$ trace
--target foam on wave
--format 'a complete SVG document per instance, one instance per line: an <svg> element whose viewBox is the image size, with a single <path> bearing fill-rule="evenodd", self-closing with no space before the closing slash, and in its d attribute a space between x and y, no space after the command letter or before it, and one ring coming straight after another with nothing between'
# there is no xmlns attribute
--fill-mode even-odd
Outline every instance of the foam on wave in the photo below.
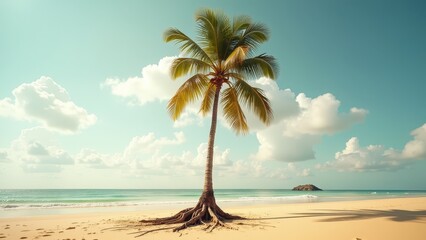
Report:
<svg viewBox="0 0 426 240"><path fill-rule="evenodd" d="M176 201L155 201L133 202L128 201L126 202L101 202L79 203L42 203L20 204L0 204L0 209L4 210L17 209L40 209L63 208L80 208L103 207L114 207L137 206L160 205L179 205L196 203L196 200L178 200ZM236 203L241 202L303 202L316 200L319 196L311 195L298 195L296 196L286 196L264 197L242 197L234 199L224 199L216 200L219 202L232 202Z"/></svg>

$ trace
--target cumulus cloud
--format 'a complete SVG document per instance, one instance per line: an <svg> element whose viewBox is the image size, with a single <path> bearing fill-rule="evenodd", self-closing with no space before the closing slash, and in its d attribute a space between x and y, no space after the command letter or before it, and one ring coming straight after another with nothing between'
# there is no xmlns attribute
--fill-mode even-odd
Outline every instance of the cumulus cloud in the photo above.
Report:
<svg viewBox="0 0 426 240"><path fill-rule="evenodd" d="M268 162L252 160L239 160L234 162L231 168L226 169L223 175L230 173L234 175L248 176L262 178L281 179L285 179L287 180L296 177L303 177L312 176L311 169L307 168L303 169L298 168L295 163L291 162L286 164L287 165L279 164L279 165L275 162Z"/></svg>
<svg viewBox="0 0 426 240"><path fill-rule="evenodd" d="M418 128L412 131L411 134L412 135L414 139L410 141L405 145L403 150L402 153L402 157L408 159L426 159L426 122L425 124Z"/></svg>
<svg viewBox="0 0 426 240"><path fill-rule="evenodd" d="M391 149L387 149L380 145L371 145L364 147L360 147L358 138L353 137L347 141L345 149L335 154L335 160L318 165L318 168L333 168L339 171L360 171L358 172L366 171L391 170L399 168L403 165L405 165L409 162L402 161L398 158L396 153Z"/></svg>
<svg viewBox="0 0 426 240"><path fill-rule="evenodd" d="M312 176L311 170L310 168L306 168L302 170L298 175L304 177Z"/></svg>
<svg viewBox="0 0 426 240"><path fill-rule="evenodd" d="M111 168L116 167L122 165L121 156L118 154L103 154L91 149L83 149L76 155L75 159L77 164L79 164L87 166L93 168Z"/></svg>
<svg viewBox="0 0 426 240"><path fill-rule="evenodd" d="M168 147L182 145L185 141L185 135L181 132L175 132L174 138L158 137L153 133L149 133L145 135L133 137L122 153L108 154L103 154L94 150L84 149L76 156L77 163L83 165L93 168L121 168L122 170L129 171L136 175L155 174L182 175L188 174L190 175L201 174L205 166L205 162L207 154L207 144L203 143L199 145L196 152L188 151L182 151L181 153L171 154ZM222 150L215 146L214 159L214 166L218 168L226 168L231 167L232 163L229 158L230 149Z"/></svg>
<svg viewBox="0 0 426 240"><path fill-rule="evenodd" d="M162 156L169 154L163 153L163 149L168 146L179 145L185 142L185 137L182 131L174 133L174 138L163 137L159 138L153 133L149 133L145 135L133 137L121 153L109 154L104 154L92 149L82 149L76 156L76 162L79 164L95 168L128 167L135 169L149 169L159 165Z"/></svg>
<svg viewBox="0 0 426 240"><path fill-rule="evenodd" d="M154 153L160 150L164 147L170 145L179 145L185 142L185 136L183 132L174 132L175 139L170 139L165 137L157 138L154 133L150 133L146 135L134 137L129 144L125 151L125 155L131 155L135 153L141 152L148 153Z"/></svg>
<svg viewBox="0 0 426 240"><path fill-rule="evenodd" d="M203 126L203 121L204 117L200 114L198 108L196 107L196 103L194 104L189 104L181 115L178 119L174 121L173 126L175 128L182 128L188 126L192 126L196 125L199 126Z"/></svg>
<svg viewBox="0 0 426 240"><path fill-rule="evenodd" d="M173 61L176 57L164 57L157 64L153 64L143 67L141 72L141 76L132 77L122 80L115 78L109 78L100 86L109 88L112 94L126 99L130 105L144 105L153 102L162 102L170 100L182 83L182 78L174 80L170 77L170 68ZM203 118L199 113L199 104L193 103L188 105L180 117L173 123L173 127L180 128L196 124L201 126L203 123Z"/></svg>
<svg viewBox="0 0 426 240"><path fill-rule="evenodd" d="M180 151L175 149L175 153L170 153L174 146L179 146L186 142L184 132L178 132L174 133L173 137L157 137L153 132L142 136L136 136L132 138L122 152L110 154L102 153L92 149L83 149L74 155L69 153L57 145L54 133L41 127L22 130L20 136L12 142L9 148L4 149L0 149L0 162L8 163L9 159L13 159L13 162L22 168L25 172L37 172L41 173L52 172L60 172L68 166L77 165L83 167L102 169L113 168L127 174L132 174L133 176L154 175L165 175L169 176L174 175L184 176L193 175L200 175L204 173L205 162L207 154L207 143L202 143L197 147L196 151ZM215 168L226 169L232 167L232 162L229 157L230 149L223 150L215 146L214 161Z"/></svg>
<svg viewBox="0 0 426 240"><path fill-rule="evenodd" d="M177 57L165 57L160 60L158 64L154 64L143 67L140 77L131 77L125 80L121 80L116 78L109 78L101 85L110 89L113 95L127 98L131 103L143 105L149 102L160 101L166 101L171 98L182 83L183 82L177 80L173 81L168 73L173 60Z"/></svg>
<svg viewBox="0 0 426 240"><path fill-rule="evenodd" d="M353 137L347 141L345 149L335 154L335 159L324 164L320 164L316 167L323 169L328 168L336 169L339 171L356 171L360 172L367 171L376 171L395 170L403 168L417 160L426 160L426 123L424 125L414 130L411 134L414 139L408 142L401 151L396 150L392 148L386 148L381 145L371 145L364 147L360 146L358 138Z"/></svg>
<svg viewBox="0 0 426 240"><path fill-rule="evenodd" d="M37 121L47 128L57 131L67 133L74 133L95 123L96 121L96 116L87 112L84 108L78 106L71 100L67 91L62 87L50 78L44 76L31 83L23 83L12 91L14 99L6 98L0 100L0 116L10 117L21 120Z"/></svg>
<svg viewBox="0 0 426 240"><path fill-rule="evenodd" d="M295 100L296 96L290 89L280 89L276 81L274 81L268 78L263 77L259 79L254 81L249 81L249 85L262 89L267 97L270 101L273 112L274 117L271 125L278 124L284 119L288 119L292 117L297 116L300 112L300 108L298 104ZM251 131L256 132L264 129L268 127L264 124L249 110L243 105L244 112L246 113L247 121Z"/></svg>
<svg viewBox="0 0 426 240"><path fill-rule="evenodd" d="M292 162L303 161L315 158L315 153L313 147L320 142L320 136L316 135L300 134L287 135L287 132L293 130L288 128L287 124L285 122L273 125L263 130L258 131L256 135L259 145L257 153L253 156L256 160L274 160L288 162Z"/></svg>
<svg viewBox="0 0 426 240"><path fill-rule="evenodd" d="M275 82L266 78L261 78L253 84L265 90L266 95L271 99L275 118L271 126L266 127L259 124L255 124L257 130L255 131L259 144L258 152L253 157L259 160L275 160L289 162L303 161L315 158L314 146L320 142L322 136L332 134L346 129L357 123L362 122L367 114L367 110L356 108L352 108L349 113L343 113L339 112L340 102L333 95L329 93L313 98L309 98L303 93L296 95L288 89L284 90L279 89Z"/></svg>
<svg viewBox="0 0 426 240"><path fill-rule="evenodd" d="M258 161L252 160L237 160L233 165L229 172L232 172L242 176L246 176L261 177L265 175L267 171L263 163ZM279 175L280 177L281 175L281 171ZM275 175L278 176L278 175L279 174Z"/></svg>
<svg viewBox="0 0 426 240"><path fill-rule="evenodd" d="M138 151L133 147L134 142L130 141L126 148L122 152L113 154L103 154L94 150L84 149L75 157L77 163L82 166L99 169L112 168L122 171L125 175L132 176L141 177L149 175L162 176L200 176L204 174L207 151L207 143L201 143L194 152L185 150L174 154L169 152L168 144L178 143L177 138L150 138L148 134L137 138L151 139L151 143L161 139L166 140L167 144L163 145L159 144L156 148L149 147L150 143L146 142L138 146L146 150ZM291 162L288 166L280 167L276 167L266 166L264 162L253 160L244 160L232 161L230 157L231 150L229 148L223 149L219 147L215 147L214 158L214 174L220 177L231 176L246 176L262 178L284 179L288 179L294 176L298 176L300 171Z"/></svg>
<svg viewBox="0 0 426 240"><path fill-rule="evenodd" d="M258 151L252 157L257 160L275 160L288 162L303 161L315 158L314 146L319 143L323 135L330 135L348 129L353 125L362 122L367 114L366 110L358 108L351 108L348 113L339 111L340 103L330 92L314 98L307 97L304 93L296 94L289 89L280 89L275 81L264 77L250 82L252 86L261 88L270 101L274 114L274 118L270 126L266 126L252 113L244 107L249 127L258 139L259 145ZM172 81L169 75L169 69L175 57L165 57L156 64L147 66L143 68L141 77L133 77L126 80L108 79L102 85L111 89L112 94L129 99L131 103L143 105L149 102L169 100L183 82L178 80ZM197 103L193 103L185 109L181 117L174 123L174 127L178 128L197 124L202 126L203 120L199 113ZM230 127L220 113L218 118L224 127Z"/></svg>
<svg viewBox="0 0 426 240"><path fill-rule="evenodd" d="M162 150L165 146L178 145L182 144L185 140L185 136L182 132L178 132L174 134L175 138L171 139L165 137L157 138L154 133L150 133L146 135L134 137L127 146L124 151L122 155L122 162L126 162L133 168L149 168L153 166L157 165L156 158L160 155Z"/></svg>
<svg viewBox="0 0 426 240"><path fill-rule="evenodd" d="M202 143L198 146L197 150L197 154L194 158L190 155L187 156L187 165L192 166L190 167L204 168L207 156L208 148L208 144L206 143ZM214 166L217 167L222 167L229 166L232 164L229 158L230 150L229 148L226 149L222 151L218 146L214 147Z"/></svg>
<svg viewBox="0 0 426 240"><path fill-rule="evenodd" d="M51 133L47 130L38 126L37 128L26 129L22 130L20 136L12 142L10 148L6 149L8 158L9 158L18 163L25 171L32 172L58 172L62 170L64 166L75 164L74 161L70 154L61 148L52 143Z"/></svg>
<svg viewBox="0 0 426 240"><path fill-rule="evenodd" d="M315 158L314 146L320 143L322 135L331 135L349 128L355 124L362 122L369 111L359 108L351 108L349 112L339 112L340 101L336 99L334 95L327 93L314 98L309 98L303 92L297 95L289 89L280 89L276 82L267 78L260 78L260 79L248 82L253 86L261 88L270 101L274 116L274 118L269 127L262 123L253 113L243 106L250 129L256 136L259 143L258 151L253 155L254 159L261 160L275 160L289 162L303 161ZM175 127L186 126L195 122L201 123L201 118L194 103L184 113L181 122L175 123ZM230 128L228 124L221 114L221 109L219 109L219 119L223 126Z"/></svg>
<svg viewBox="0 0 426 240"><path fill-rule="evenodd" d="M356 108L351 108L349 113L340 113L338 110L340 106L340 101L337 100L334 95L327 93L314 98L308 98L303 92L296 97L296 101L300 108L300 114L295 118L288 122L289 128L290 131L286 134L309 134L313 135L332 134L348 128L354 124L363 121L367 113L367 110Z"/></svg>

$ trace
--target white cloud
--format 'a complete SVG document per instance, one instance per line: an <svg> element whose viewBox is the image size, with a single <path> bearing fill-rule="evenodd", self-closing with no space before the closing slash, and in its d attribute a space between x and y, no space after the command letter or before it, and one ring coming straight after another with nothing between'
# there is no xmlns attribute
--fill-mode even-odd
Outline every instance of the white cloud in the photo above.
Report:
<svg viewBox="0 0 426 240"><path fill-rule="evenodd" d="M254 177L260 178L283 179L290 179L294 177L307 176L311 176L311 169L305 169L301 170L293 163L288 163L285 165L279 164L276 162L268 162L252 160L239 160L234 162L232 166L225 171L223 175L230 173L233 175L237 175Z"/></svg>
<svg viewBox="0 0 426 240"><path fill-rule="evenodd" d="M287 162L292 162L303 161L315 158L315 153L313 147L320 142L320 136L314 135L301 134L288 136L286 132L293 130L288 128L285 122L284 122L270 126L263 130L258 131L256 135L259 145L257 153L253 156L256 160L275 160Z"/></svg>
<svg viewBox="0 0 426 240"><path fill-rule="evenodd" d="M313 99L306 97L304 93L301 93L295 98L300 108L300 113L297 117L288 122L290 133L286 134L309 134L313 135L332 134L348 128L354 124L363 121L367 113L367 110L356 108L351 108L349 113L339 113L338 108L339 110L340 102L332 94L328 93L319 96Z"/></svg>
<svg viewBox="0 0 426 240"><path fill-rule="evenodd" d="M191 104L186 107L184 111L178 119L174 121L173 127L176 128L182 128L188 126L194 125L203 126L203 121L204 117L200 114L198 108L197 110L196 104Z"/></svg>
<svg viewBox="0 0 426 240"><path fill-rule="evenodd" d="M12 142L10 148L6 149L8 158L19 164L25 171L32 172L56 172L61 171L64 166L75 164L74 161L70 154L54 144L51 140L51 133L47 130L38 126L37 128L26 129L22 130L20 136Z"/></svg>
<svg viewBox="0 0 426 240"><path fill-rule="evenodd" d="M86 165L86 166L94 168L106 168L117 167L137 169L153 169L160 165L158 162L167 155L171 156L170 154L164 153L162 151L164 147L176 145L180 145L185 142L185 137L182 131L174 133L174 138L167 138L165 137L157 138L154 133L149 133L143 136L137 136L133 137L125 148L122 153L108 154L104 154L92 149L82 149L76 156L76 160L78 164Z"/></svg>
<svg viewBox="0 0 426 240"><path fill-rule="evenodd" d="M141 177L149 175L160 176L182 176L203 175L205 166L207 151L207 143L200 144L195 151L185 151L177 150L185 141L185 135L181 132L176 132L173 137L158 137L152 133L132 138L122 152L111 154L106 154L90 149L84 149L74 156L70 154L58 146L54 139L53 133L43 128L36 128L23 130L19 138L13 141L10 148L5 151L22 169L28 172L59 172L72 165L77 164L75 167L102 169L114 169L127 176L137 176ZM230 149L222 149L216 146L214 156L215 175L220 177L240 175L263 178L286 179L297 176L299 171L292 162L285 167L272 167L262 162L254 160L244 160L232 161L230 157Z"/></svg>
<svg viewBox="0 0 426 240"><path fill-rule="evenodd" d="M114 78L107 79L102 85L110 88L113 95L128 98L131 103L143 105L149 102L160 101L167 101L171 98L182 83L180 80L172 80L169 74L169 71L171 64L176 57L165 57L160 60L158 64L154 64L146 66L141 70L142 77L131 77L126 80L121 80Z"/></svg>
<svg viewBox="0 0 426 240"><path fill-rule="evenodd" d="M230 172L232 172L242 176L262 177L267 172L262 162L257 161L253 160L239 160L235 162L230 170Z"/></svg>
<svg viewBox="0 0 426 240"><path fill-rule="evenodd" d="M83 149L76 155L75 159L77 164L85 165L92 168L111 168L116 167L122 165L121 156L118 154L108 155L110 154L102 154L97 152L97 151L90 149Z"/></svg>
<svg viewBox="0 0 426 240"><path fill-rule="evenodd" d="M319 164L317 167L321 169L330 168L336 169L339 171L372 171L395 170L403 168L417 160L426 160L426 124L414 130L411 134L414 138L414 140L409 141L405 146L401 152L392 148L386 148L381 145L370 145L366 147L360 147L358 138L353 137L347 141L345 149L335 154L335 159L324 164Z"/></svg>
<svg viewBox="0 0 426 240"><path fill-rule="evenodd" d="M185 142L185 137L183 132L178 132L174 134L175 138L174 139L162 138L157 138L154 133L150 133L146 135L142 136L138 136L133 138L125 149L122 156L123 162L127 162L134 168L148 168L150 164L155 161L146 161L156 157L160 154L163 147L173 145L179 145Z"/></svg>
<svg viewBox="0 0 426 240"><path fill-rule="evenodd" d="M94 150L84 149L75 157L78 164L85 165L92 168L119 168L122 170L138 176L149 175L191 175L202 174L205 164L207 153L207 144L203 143L199 145L195 154L191 151L183 151L174 155L169 152L171 146L177 146L185 143L185 135L181 132L176 132L173 138L162 137L160 138L156 137L154 133L149 133L143 136L139 136L133 137L122 153L108 154L103 154ZM233 165L229 158L230 150L228 149L222 150L215 146L214 159L214 166L217 168L229 168Z"/></svg>
<svg viewBox="0 0 426 240"><path fill-rule="evenodd" d="M174 95L183 82L183 78L173 80L170 76L170 68L173 61L177 57L165 57L160 60L158 64L153 64L143 67L141 72L142 76L138 77L131 77L126 80L122 80L115 78L109 78L100 86L109 88L113 95L119 96L127 99L129 104L142 105L152 102L162 102L170 100ZM203 124L203 118L199 112L199 104L195 103L188 104L181 116L174 122L173 127L180 128L196 124L200 126Z"/></svg>
<svg viewBox="0 0 426 240"><path fill-rule="evenodd" d="M50 78L44 76L31 83L26 83L22 84L13 90L14 99L7 98L0 100L0 116L11 117L20 120L27 120L40 122L47 128L57 131L67 133L74 133L95 123L96 121L96 116L88 113L85 109L76 105L70 98L67 91Z"/></svg>
<svg viewBox="0 0 426 240"><path fill-rule="evenodd" d="M297 95L289 89L280 89L276 82L270 79L264 77L254 81L249 81L250 85L262 89L270 101L274 116L274 118L269 127L262 123L253 113L243 106L247 119L250 130L255 133L259 143L259 147L257 153L253 155L254 159L259 160L275 160L289 162L303 161L315 158L314 146L320 143L322 135L330 135L344 130L357 123L362 122L367 114L367 109L351 108L348 113L339 112L340 102L333 95L329 93L313 98L309 98L303 93ZM190 106L184 114L183 123L175 124L177 126L192 124L196 121L200 121L200 116L194 104ZM221 114L221 109L219 109L219 119L223 126L230 128L226 121Z"/></svg>
<svg viewBox="0 0 426 240"><path fill-rule="evenodd" d="M154 133L150 133L144 136L140 136L136 137L133 138L128 146L125 151L125 155L126 154L130 152L137 152L141 151L147 153L154 153L158 151L164 147L164 146L173 145L179 145L185 142L185 136L183 132L176 132L175 134L174 132L175 139L169 139L164 137L160 138L157 138Z"/></svg>
<svg viewBox="0 0 426 240"><path fill-rule="evenodd" d="M314 146L320 142L322 136L328 134L333 134L348 128L357 123L362 122L368 112L364 109L352 108L349 113L343 113L339 112L340 102L333 95L329 93L313 98L309 98L303 93L296 95L288 89L286 90L280 90L274 81L264 78L260 78L255 84L259 87L265 90L266 95L270 98L273 108L275 114L275 118L271 126L263 127L259 124L255 124L256 131L256 136L259 142L259 147L257 152L253 157L258 160L275 160L289 162L303 161L315 158Z"/></svg>
<svg viewBox="0 0 426 240"><path fill-rule="evenodd" d="M185 141L185 135L181 132L176 132L173 137L158 137L153 133L149 133L145 135L133 137L121 153L108 154L102 153L92 149L83 149L75 155L72 155L58 146L54 139L54 134L50 131L41 127L22 130L20 136L12 142L9 148L5 149L0 149L0 162L6 162L10 159L27 172L60 172L67 166L76 164L83 167L102 169L107 168L113 168L124 173L141 176L146 175L168 176L175 175L183 176L203 174L207 152L207 143L200 144L195 152L189 151L184 151L174 154L170 153L171 147L182 145ZM229 168L233 165L229 158L230 149L221 150L219 147L215 147L214 160L214 164L216 168Z"/></svg>
<svg viewBox="0 0 426 240"><path fill-rule="evenodd" d="M304 177L312 176L311 170L310 168L306 168L302 170L303 171L298 174L298 175Z"/></svg>
<svg viewBox="0 0 426 240"><path fill-rule="evenodd" d="M365 171L388 170L399 168L407 163L397 158L392 149L386 149L380 145L371 145L364 147L360 147L358 138L353 137L347 141L345 149L335 154L335 160L333 161L318 165L318 168L333 168L339 171L358 171L360 172Z"/></svg>
<svg viewBox="0 0 426 240"><path fill-rule="evenodd" d="M309 160L315 158L314 146L319 143L323 135L329 135L346 129L355 124L363 121L367 113L365 109L353 108L347 113L339 112L340 103L330 92L315 98L309 98L303 93L297 95L289 89L280 89L276 82L267 78L261 78L250 82L252 86L261 88L270 100L274 114L274 118L270 126L266 126L258 120L256 116L244 107L250 130L255 133L259 143L259 150L252 156L257 160L276 160L289 162ZM165 57L156 65L150 65L143 68L141 77L134 77L123 81L116 79L107 79L103 85L109 87L114 95L130 99L131 103L144 104L155 101L165 101L171 98L182 82L178 80L172 81L169 75L169 69L175 57ZM203 121L198 111L198 103L193 103L186 108L181 117L173 125L177 128L196 124L202 125ZM223 126L230 128L222 116L220 107L219 112L219 119Z"/></svg>
<svg viewBox="0 0 426 240"><path fill-rule="evenodd" d="M418 128L412 131L411 134L414 138L414 139L408 142L405 146L402 152L402 156L403 158L412 159L426 159L426 122L425 124Z"/></svg>
<svg viewBox="0 0 426 240"><path fill-rule="evenodd" d="M203 169L205 166L207 155L208 149L208 145L207 143L203 143L198 146L197 150L197 154L193 159L189 154L189 159L187 158L189 165L193 167L198 167ZM214 148L214 162L213 162L215 167L221 167L230 166L232 163L229 158L230 149L228 148L223 151L218 147L216 145Z"/></svg>
<svg viewBox="0 0 426 240"><path fill-rule="evenodd" d="M264 77L254 81L250 81L249 84L254 87L262 89L267 97L270 101L273 112L274 118L271 124L272 125L276 124L280 122L284 119L287 119L298 115L300 111L299 105L295 100L295 94L289 89L280 89L276 81ZM251 131L256 132L264 129L268 127L264 124L250 111L243 105L244 111L246 114L247 120Z"/></svg>

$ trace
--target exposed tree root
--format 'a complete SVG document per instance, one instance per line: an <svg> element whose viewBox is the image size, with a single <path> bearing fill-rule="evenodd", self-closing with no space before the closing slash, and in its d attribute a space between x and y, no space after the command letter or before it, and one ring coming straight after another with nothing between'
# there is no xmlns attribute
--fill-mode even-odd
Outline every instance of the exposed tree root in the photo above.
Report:
<svg viewBox="0 0 426 240"><path fill-rule="evenodd" d="M136 236L135 235L135 239L137 237L140 237L146 235L146 234L158 231L166 230L174 228L172 227L163 227L165 228L161 228L153 229L141 232L137 232L140 234Z"/></svg>
<svg viewBox="0 0 426 240"><path fill-rule="evenodd" d="M227 221L240 219L244 219L244 218L226 213L216 204L213 192L204 192L195 207L185 209L170 217L160 218L148 220L142 220L139 222L149 225L160 225L181 224L176 227L173 227L173 233L187 228L193 226L205 224L203 225L207 226L203 229L207 231L212 231L216 228L220 226L221 227L232 228L224 223ZM144 234L150 232L170 229L172 228L161 228L150 230Z"/></svg>

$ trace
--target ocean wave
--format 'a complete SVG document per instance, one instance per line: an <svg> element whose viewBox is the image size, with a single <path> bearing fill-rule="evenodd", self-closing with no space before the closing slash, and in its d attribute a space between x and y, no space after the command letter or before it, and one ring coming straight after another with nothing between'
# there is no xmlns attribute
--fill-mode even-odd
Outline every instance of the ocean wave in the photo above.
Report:
<svg viewBox="0 0 426 240"><path fill-rule="evenodd" d="M95 203L91 202L93 203L51 203L41 204L43 203L37 204L14 204L0 205L0 209L40 209L61 208L79 208L100 207L111 207L130 206L134 206L141 205L137 203L123 202L119 202L99 203Z"/></svg>
<svg viewBox="0 0 426 240"><path fill-rule="evenodd" d="M9 204L0 204L0 210L25 209L43 209L66 208L82 208L105 207L123 207L130 206L128 207L147 206L155 205L159 206L178 205L190 204L194 204L198 201L194 200L176 200L174 201L146 201L132 202L128 201L118 202L102 202L70 203L43 203ZM318 196L312 195L298 195L294 196L285 196L263 197L243 197L231 199L218 199L217 202L227 203L227 202L231 203L258 202L260 203L265 202L303 202L312 201L318 198Z"/></svg>
<svg viewBox="0 0 426 240"><path fill-rule="evenodd" d="M239 198L239 200L248 201L288 201L307 200L313 200L318 198L318 196L305 194L307 195L286 196L282 196L268 197L243 197Z"/></svg>

